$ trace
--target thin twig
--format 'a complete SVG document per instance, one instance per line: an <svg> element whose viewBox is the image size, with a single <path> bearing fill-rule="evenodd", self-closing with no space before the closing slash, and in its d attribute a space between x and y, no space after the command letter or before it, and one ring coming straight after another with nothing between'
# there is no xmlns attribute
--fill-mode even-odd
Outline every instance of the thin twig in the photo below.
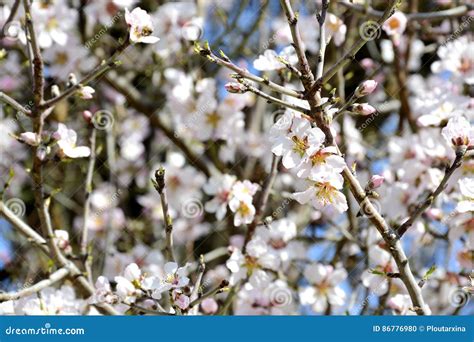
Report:
<svg viewBox="0 0 474 342"><path fill-rule="evenodd" d="M167 260L176 261L174 254L173 236L172 234L173 228L173 224L172 219L169 213L168 201L166 192L165 181L165 169L161 167L155 172L155 179L152 181L157 191L160 196L163 214L164 218L166 239L166 247L165 252Z"/></svg>
<svg viewBox="0 0 474 342"><path fill-rule="evenodd" d="M279 93L294 97L301 99L303 98L303 94L298 91L287 88L271 81L266 78L263 78L253 74L246 70L237 66L226 56L222 52L222 59L216 55L207 47L198 47L198 50L201 55L208 58L211 61L217 64L225 67L235 72L240 76L244 78L261 84Z"/></svg>
<svg viewBox="0 0 474 342"><path fill-rule="evenodd" d="M271 169L269 174L266 180L261 193L257 201L256 206L256 212L255 216L253 220L248 227L246 232L245 241L242 249L242 253L245 254L247 245L253 237L257 225L261 223L272 187L278 172L278 166L280 161L280 157L273 155Z"/></svg>
<svg viewBox="0 0 474 342"><path fill-rule="evenodd" d="M2 92L0 92L0 101L10 105L11 106L18 111L28 116L31 116L31 111L27 109L19 103L14 99Z"/></svg>
<svg viewBox="0 0 474 342"><path fill-rule="evenodd" d="M327 44L326 41L326 31L325 22L327 10L329 5L328 0L322 0L322 7L321 12L318 16L318 20L320 29L320 33L319 42L320 43L319 50L316 77L318 79L323 76L324 64L325 52Z"/></svg>
<svg viewBox="0 0 474 342"><path fill-rule="evenodd" d="M195 282L193 290L190 296L190 300L191 304L196 300L197 300L200 293L202 291L201 286L202 281L206 267L205 263L204 262L204 258L202 254L199 259L199 265L197 278ZM191 309L191 313L193 314L197 314L197 308L192 309L194 308L190 304L189 308Z"/></svg>
<svg viewBox="0 0 474 342"><path fill-rule="evenodd" d="M81 244L81 255L84 261L85 266L87 274L91 283L92 283L92 277L91 256L88 255L88 240L89 222L90 210L91 206L90 199L93 184L92 183L94 171L96 156L96 137L97 133L95 128L91 126L90 147L91 152L90 154L87 174L86 177L85 191L86 191L84 204L83 221Z"/></svg>
<svg viewBox="0 0 474 342"><path fill-rule="evenodd" d="M26 24L26 32L27 40L32 50L32 59L31 63L33 70L33 87L34 101L37 108L43 101L44 97L44 88L43 65L43 61L40 49L37 41L32 18L30 4L30 0L23 0L25 12Z"/></svg>
<svg viewBox="0 0 474 342"><path fill-rule="evenodd" d="M6 218L8 222L31 242L40 247L43 252L48 256L50 256L50 249L47 245L47 241L32 228L19 218L0 200L0 214ZM61 264L61 268L66 267L69 271L69 276L75 285L79 285L81 290L83 290L87 296L93 295L95 290L93 286L89 282L75 264L64 258L63 257ZM118 313L113 307L104 303L94 305L99 309L99 311L113 315L117 315Z"/></svg>
<svg viewBox="0 0 474 342"><path fill-rule="evenodd" d="M228 288L229 283L225 280L223 280L220 284L213 289L208 292L200 297L194 300L190 303L189 308L193 308L197 305L201 303L204 299L215 296L217 294L225 292Z"/></svg>
<svg viewBox="0 0 474 342"><path fill-rule="evenodd" d="M68 276L71 271L67 268L60 268L49 276L47 279L44 279L35 284L21 290L17 292L7 293L0 293L0 302L12 300L17 300L21 298L29 296L42 290L59 282Z"/></svg>
<svg viewBox="0 0 474 342"><path fill-rule="evenodd" d="M461 6L455 7L450 9L433 12L423 12L406 14L407 20L410 21L429 21L442 19L459 17L464 15L468 13L470 9L466 4ZM361 5L350 3L351 2L338 1L337 4L345 7L360 13L368 15L368 17L375 19L379 19L383 16L383 12L374 9L370 7L368 9Z"/></svg>
<svg viewBox="0 0 474 342"><path fill-rule="evenodd" d="M7 221L23 235L32 243L37 246L38 246L48 257L50 253L49 248L45 239L33 229L17 216L6 206L4 202L0 201L0 215L4 217Z"/></svg>
<svg viewBox="0 0 474 342"><path fill-rule="evenodd" d="M314 77L311 71L304 49L304 45L298 27L298 19L293 11L289 0L281 0L280 2L283 9L286 15L290 28L291 33L293 40L293 45L295 49L298 59L299 63L299 69L301 73L301 77L300 78L303 84L314 84Z"/></svg>
<svg viewBox="0 0 474 342"><path fill-rule="evenodd" d="M355 58L356 53L367 43L367 39L363 39L362 36L334 65L330 67L318 81L315 87L326 83L336 74L338 69L342 68ZM382 25L393 13L401 1L402 0L391 0L389 4L377 23L379 29Z"/></svg>
<svg viewBox="0 0 474 342"><path fill-rule="evenodd" d="M264 92L246 83L243 84L246 86L247 90L263 98L268 101L285 107L299 112L304 114L306 117L310 119L311 118L307 115L311 112L307 109L299 106L279 99L267 94Z"/></svg>
<svg viewBox="0 0 474 342"><path fill-rule="evenodd" d="M444 191L447 184L450 178L453 174L455 170L459 168L462 164L462 160L467 150L463 149L458 151L457 151L455 159L450 167L446 169L444 176L436 190L429 194L416 208L412 215L407 219L404 222L397 230L398 236L402 237L411 226L418 217L431 206L439 195Z"/></svg>
<svg viewBox="0 0 474 342"><path fill-rule="evenodd" d="M75 85L69 88L58 96L51 99L43 103L41 107L42 109L46 109L52 107L61 101L66 99L73 95L78 91L85 85L86 85L110 70L117 65L117 61L111 59L98 66L86 76L82 79Z"/></svg>

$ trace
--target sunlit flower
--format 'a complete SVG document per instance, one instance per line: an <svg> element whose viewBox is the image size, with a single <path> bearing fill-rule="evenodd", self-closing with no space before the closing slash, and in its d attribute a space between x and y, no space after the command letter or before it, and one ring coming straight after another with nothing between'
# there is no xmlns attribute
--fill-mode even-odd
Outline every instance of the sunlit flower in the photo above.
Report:
<svg viewBox="0 0 474 342"><path fill-rule="evenodd" d="M64 156L70 158L75 158L88 157L90 154L90 148L85 146L76 146L77 137L77 133L72 129L68 129L66 125L59 123L58 126L58 130L54 134L54 136L57 140L58 148L59 146L61 156Z"/></svg>
<svg viewBox="0 0 474 342"><path fill-rule="evenodd" d="M125 18L126 22L130 28L130 38L131 42L136 43L143 43L152 44L158 42L159 38L151 35L153 32L153 26L151 18L145 10L142 10L139 6L130 12L126 7L125 12Z"/></svg>
<svg viewBox="0 0 474 342"><path fill-rule="evenodd" d="M322 175L318 181L311 181L309 186L305 191L293 193L293 198L301 204L311 203L315 209L321 210L328 206L334 207L338 212L342 213L348 209L347 201L345 196L340 190L343 186L343 179L341 175L337 173L329 173Z"/></svg>
<svg viewBox="0 0 474 342"><path fill-rule="evenodd" d="M304 118L294 117L292 121L290 131L285 135L281 135L274 140L272 151L274 154L283 157L282 161L284 166L288 169L298 166L306 156L306 152L310 147L319 148L324 141L325 137L324 133L317 127L312 128L309 121Z"/></svg>
<svg viewBox="0 0 474 342"><path fill-rule="evenodd" d="M395 40L398 40L405 30L407 25L407 17L402 12L398 11L397 10L394 14L385 21L382 27L385 32L390 36L393 36Z"/></svg>

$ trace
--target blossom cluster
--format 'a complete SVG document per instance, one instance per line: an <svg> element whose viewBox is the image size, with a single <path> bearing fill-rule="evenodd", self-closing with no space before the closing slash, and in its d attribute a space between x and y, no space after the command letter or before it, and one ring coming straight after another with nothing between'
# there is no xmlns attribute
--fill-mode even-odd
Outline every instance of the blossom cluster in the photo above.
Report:
<svg viewBox="0 0 474 342"><path fill-rule="evenodd" d="M463 16L446 19L422 13L427 7L452 9L456 5L438 1L435 6L419 6L417 15L405 3L393 10L382 25L365 17L388 9L378 0L363 8L358 2L332 2L324 9L321 1L294 3L295 19L271 1L263 2L256 19L254 5L237 1L167 2L124 0L80 2L57 0L31 2L31 7L0 4L0 157L0 272L0 314L31 315L253 315L348 314L353 315L472 314L474 230L474 90L474 44L471 32L463 31ZM34 24L34 36L23 24L29 15ZM375 24L375 32L369 35L364 29Z"/></svg>

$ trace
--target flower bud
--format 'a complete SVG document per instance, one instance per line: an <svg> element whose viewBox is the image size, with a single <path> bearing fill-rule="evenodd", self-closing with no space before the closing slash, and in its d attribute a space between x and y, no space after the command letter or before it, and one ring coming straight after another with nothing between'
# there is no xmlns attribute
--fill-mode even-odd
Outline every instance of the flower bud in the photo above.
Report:
<svg viewBox="0 0 474 342"><path fill-rule="evenodd" d="M31 132L23 132L25 133L21 133L20 136L21 141L29 145L33 146L37 146L40 142L40 138L37 133Z"/></svg>
<svg viewBox="0 0 474 342"><path fill-rule="evenodd" d="M61 140L61 134L57 131L55 131L51 136L52 139L57 140Z"/></svg>
<svg viewBox="0 0 474 342"><path fill-rule="evenodd" d="M86 110L82 112L82 116L84 120L88 123L90 123L92 119L93 115L91 111Z"/></svg>
<svg viewBox="0 0 474 342"><path fill-rule="evenodd" d="M212 314L216 313L218 309L218 305L216 301L212 298L207 298L202 301L201 306L202 311L207 314Z"/></svg>
<svg viewBox="0 0 474 342"><path fill-rule="evenodd" d="M230 82L226 84L225 85L225 89L230 93L245 93L247 90L246 86L240 83L234 82Z"/></svg>
<svg viewBox="0 0 474 342"><path fill-rule="evenodd" d="M425 213L425 214L429 219L436 220L440 221L442 219L443 215L443 211L437 208L429 208Z"/></svg>
<svg viewBox="0 0 474 342"><path fill-rule="evenodd" d="M40 161L44 161L45 160L48 153L50 149L49 147L39 147L36 152L36 156Z"/></svg>
<svg viewBox="0 0 474 342"><path fill-rule="evenodd" d="M373 175L370 180L369 183L369 188L371 189L375 189L379 187L384 183L385 177L378 175Z"/></svg>
<svg viewBox="0 0 474 342"><path fill-rule="evenodd" d="M374 91L377 86L378 83L374 80L366 80L357 87L355 91L355 96L358 98L363 97L370 94Z"/></svg>
<svg viewBox="0 0 474 342"><path fill-rule="evenodd" d="M69 88L77 84L77 78L75 74L74 73L70 73L68 76L67 87Z"/></svg>
<svg viewBox="0 0 474 342"><path fill-rule="evenodd" d="M53 98L58 97L60 94L60 90L58 86L59 85L53 84L51 87L51 94Z"/></svg>
<svg viewBox="0 0 474 342"><path fill-rule="evenodd" d="M356 103L352 105L352 112L363 115L368 115L372 114L376 112L376 109L372 106L367 103Z"/></svg>
<svg viewBox="0 0 474 342"><path fill-rule="evenodd" d="M370 58L363 58L360 63L361 65L366 71L371 70L375 68L375 62Z"/></svg>

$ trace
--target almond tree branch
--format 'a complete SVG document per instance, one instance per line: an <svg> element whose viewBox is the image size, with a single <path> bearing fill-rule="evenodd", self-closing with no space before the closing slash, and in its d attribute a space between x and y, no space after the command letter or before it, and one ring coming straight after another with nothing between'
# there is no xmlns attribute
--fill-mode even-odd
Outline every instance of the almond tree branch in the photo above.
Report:
<svg viewBox="0 0 474 342"><path fill-rule="evenodd" d="M74 285L84 292L86 296L91 296L95 290L93 285L84 276L75 264L65 257L57 245L54 240L54 232L49 211L49 205L51 198L45 194L44 188L43 169L43 161L38 154L41 144L40 144L33 149L33 164L31 174L33 181L33 191L37 211L43 236L45 236L49 249L50 257L59 268L67 267L70 271L70 277L73 281ZM28 33L28 40L32 50L31 63L33 65L34 95L34 105L32 111L32 116L33 130L38 136L42 137L44 123L45 119L52 109L51 107L42 108L44 96L43 91L44 84L43 71L43 63L38 45L36 39L34 28L30 11L30 0L24 0L25 13ZM102 311L109 314L117 314L116 310L108 304L101 304L96 306Z"/></svg>
<svg viewBox="0 0 474 342"><path fill-rule="evenodd" d="M345 180L349 185L354 196L365 214L366 214L377 229L388 246L389 250L395 261L399 270L401 280L402 280L406 287L414 306L415 312L419 315L423 315L428 314L421 290L410 268L409 263L397 234L389 227L382 216L378 213L377 209L373 206L364 190L358 181L347 166L342 173Z"/></svg>
<svg viewBox="0 0 474 342"><path fill-rule="evenodd" d="M467 5L464 5L456 7L450 9L433 12L423 12L407 14L406 15L408 21L414 21L437 20L442 19L459 17L464 15L468 13L471 8ZM368 9L362 5L355 4L348 2L339 1L337 4L355 11L360 13L365 14L369 17L375 19L379 19L383 16L383 12L374 9L370 7Z"/></svg>
<svg viewBox="0 0 474 342"><path fill-rule="evenodd" d="M201 285L204 274L206 267L205 263L204 262L204 257L202 254L199 259L198 275L196 280L194 286L193 290L190 296L190 300L191 304L196 300L197 300L200 293L202 289L201 290ZM189 309L190 309L192 314L197 314L197 308L193 308L190 304Z"/></svg>
<svg viewBox="0 0 474 342"><path fill-rule="evenodd" d="M279 99L267 94L264 92L255 87L252 86L247 82L242 83L245 85L247 91L249 91L263 98L268 101L285 107L299 112L304 114L302 115L305 116L309 118L308 115L310 112L309 110L299 106Z"/></svg>
<svg viewBox="0 0 474 342"><path fill-rule="evenodd" d="M71 271L67 268L60 268L49 276L47 279L42 280L35 284L17 292L4 293L0 293L0 303L6 301L13 300L17 300L21 298L29 296L42 290L59 282L68 276Z"/></svg>
<svg viewBox="0 0 474 342"><path fill-rule="evenodd" d="M34 102L37 107L43 102L44 96L44 88L43 65L43 61L38 43L37 44L36 34L34 28L33 20L31 15L30 0L23 0L25 12L26 28L26 35L28 43L31 47L32 53L32 58L31 63L33 70L33 86Z"/></svg>
<svg viewBox="0 0 474 342"><path fill-rule="evenodd" d="M95 164L96 156L96 137L97 133L95 128L91 126L90 147L91 152L90 154L87 174L86 177L86 196L84 204L83 221L81 244L81 255L84 261L85 266L88 277L90 282L92 283L92 273L91 256L88 255L88 244L89 218L91 205L90 201L90 197L92 192L92 185Z"/></svg>
<svg viewBox="0 0 474 342"><path fill-rule="evenodd" d="M299 63L299 69L301 73L301 81L305 90L305 98L308 102L311 110L310 116L315 120L316 124L325 134L328 144L333 144L331 131L327 122L325 122L323 110L320 106L321 98L320 94L321 84L320 82L316 82L305 54L303 45L299 31L298 20L291 6L290 0L280 0L281 5L286 16L290 29L293 41L293 45L296 51ZM319 63L318 68L323 68L324 66ZM321 62L325 59L322 57ZM323 50L319 52L324 52L324 48Z"/></svg>
<svg viewBox="0 0 474 342"><path fill-rule="evenodd" d="M256 204L256 211L255 216L253 220L248 227L247 230L244 243L242 250L242 253L245 254L247 245L252 238L255 232L257 225L261 223L273 184L276 178L278 171L278 166L281 158L273 155L272 159L272 163L270 172L266 179L259 197Z"/></svg>
<svg viewBox="0 0 474 342"><path fill-rule="evenodd" d="M0 214L7 219L9 223L30 241L36 245L48 256L51 254L50 249L47 245L47 241L32 228L15 215L1 200L0 202ZM74 263L64 258L61 268L66 268L70 271L68 275L75 285L79 285L80 289L83 290L86 296L90 296L94 294L95 289L82 274L82 273ZM119 313L111 306L102 302L102 304L96 304L97 308L102 312L113 315L117 315Z"/></svg>
<svg viewBox="0 0 474 342"><path fill-rule="evenodd" d="M466 152L466 149L463 149L456 152L456 157L451 166L446 169L444 176L437 188L424 199L416 208L412 215L407 219L404 222L397 230L398 234L401 238L412 225L417 218L433 204L436 199L445 189L448 182L450 178L457 169L462 165L462 161L464 156Z"/></svg>
<svg viewBox="0 0 474 342"><path fill-rule="evenodd" d="M61 101L66 99L72 96L84 86L96 79L113 68L118 65L119 62L111 58L107 61L104 61L86 76L82 79L75 85L69 88L58 96L51 99L45 102L41 105L41 109L47 109L52 107Z"/></svg>
<svg viewBox="0 0 474 342"><path fill-rule="evenodd" d="M2 92L0 92L0 101L5 103L9 105L18 111L28 116L31 116L31 111L27 109L19 103L17 101L6 94Z"/></svg>
<svg viewBox="0 0 474 342"><path fill-rule="evenodd" d="M223 280L220 284L213 289L208 292L204 294L200 297L190 302L189 308L192 308L199 304L205 299L213 296L217 294L225 292L228 288L229 283L225 280Z"/></svg>
<svg viewBox="0 0 474 342"><path fill-rule="evenodd" d="M4 217L9 223L23 235L32 243L37 246L49 257L50 252L45 239L33 229L17 216L5 205L3 201L0 201L0 215Z"/></svg>
<svg viewBox="0 0 474 342"><path fill-rule="evenodd" d="M355 56L360 49L367 43L367 40L361 37L334 65L330 67L318 81L316 85L321 84L321 85L326 83L336 74L338 69L342 68L355 58ZM383 23L392 15L401 2L401 0L391 0L386 9L378 20L377 23L379 29L381 28Z"/></svg>
<svg viewBox="0 0 474 342"><path fill-rule="evenodd" d="M281 5L286 15L288 21L292 36L293 40L293 45L295 49L298 59L299 63L299 69L301 73L301 77L300 78L303 84L314 84L314 76L309 65L304 49L304 45L300 35L300 32L298 28L298 19L293 11L289 0L280 0Z"/></svg>
<svg viewBox="0 0 474 342"><path fill-rule="evenodd" d="M399 268L400 276L406 287L411 299L417 314L422 315L427 314L426 307L421 293L421 289L418 285L411 270L406 256L397 235L388 225L370 201L365 191L347 166L346 166L342 173L345 180L349 185L352 193L360 206L370 219L381 235L389 247L389 250ZM354 56L357 51L365 44L365 40L360 39L351 49L316 82L311 82L312 77L310 74L302 76L301 80L306 91L306 96L312 112L315 117L317 126L322 129L326 136L326 146L332 145L337 146L334 142L334 138L329 127L329 121L324 119L322 111L319 106L321 85L325 83L341 68L351 60L350 56ZM289 0L281 0L282 6L288 19L294 42L295 49L298 49L299 43L299 36L297 24L297 20L291 8ZM385 20L390 17L401 0L392 0L377 25L381 25ZM300 61L300 65L302 73L309 69L306 66L307 61L305 57L297 53Z"/></svg>
<svg viewBox="0 0 474 342"><path fill-rule="evenodd" d="M232 63L230 59L221 52L222 57L223 58L219 57L212 52L209 47L197 47L198 52L203 56L208 58L211 61L217 64L225 67L237 73L241 77L261 84L279 93L294 97L301 99L303 98L303 94L298 91L287 88L271 81L266 78L263 78L253 74L246 70Z"/></svg>
<svg viewBox="0 0 474 342"><path fill-rule="evenodd" d="M161 167L155 172L155 178L156 179L152 180L156 190L160 196L163 214L165 226L166 242L166 246L165 253L167 260L176 261L174 254L174 248L172 230L173 232L173 224L172 219L169 213L169 209L165 185L165 169Z"/></svg>
<svg viewBox="0 0 474 342"><path fill-rule="evenodd" d="M318 57L318 62L317 67L316 78L318 79L323 76L324 63L325 53L327 44L326 41L326 28L324 24L325 22L327 10L329 5L328 0L322 0L322 6L321 13L317 16L319 24L320 29L319 44L320 42Z"/></svg>

